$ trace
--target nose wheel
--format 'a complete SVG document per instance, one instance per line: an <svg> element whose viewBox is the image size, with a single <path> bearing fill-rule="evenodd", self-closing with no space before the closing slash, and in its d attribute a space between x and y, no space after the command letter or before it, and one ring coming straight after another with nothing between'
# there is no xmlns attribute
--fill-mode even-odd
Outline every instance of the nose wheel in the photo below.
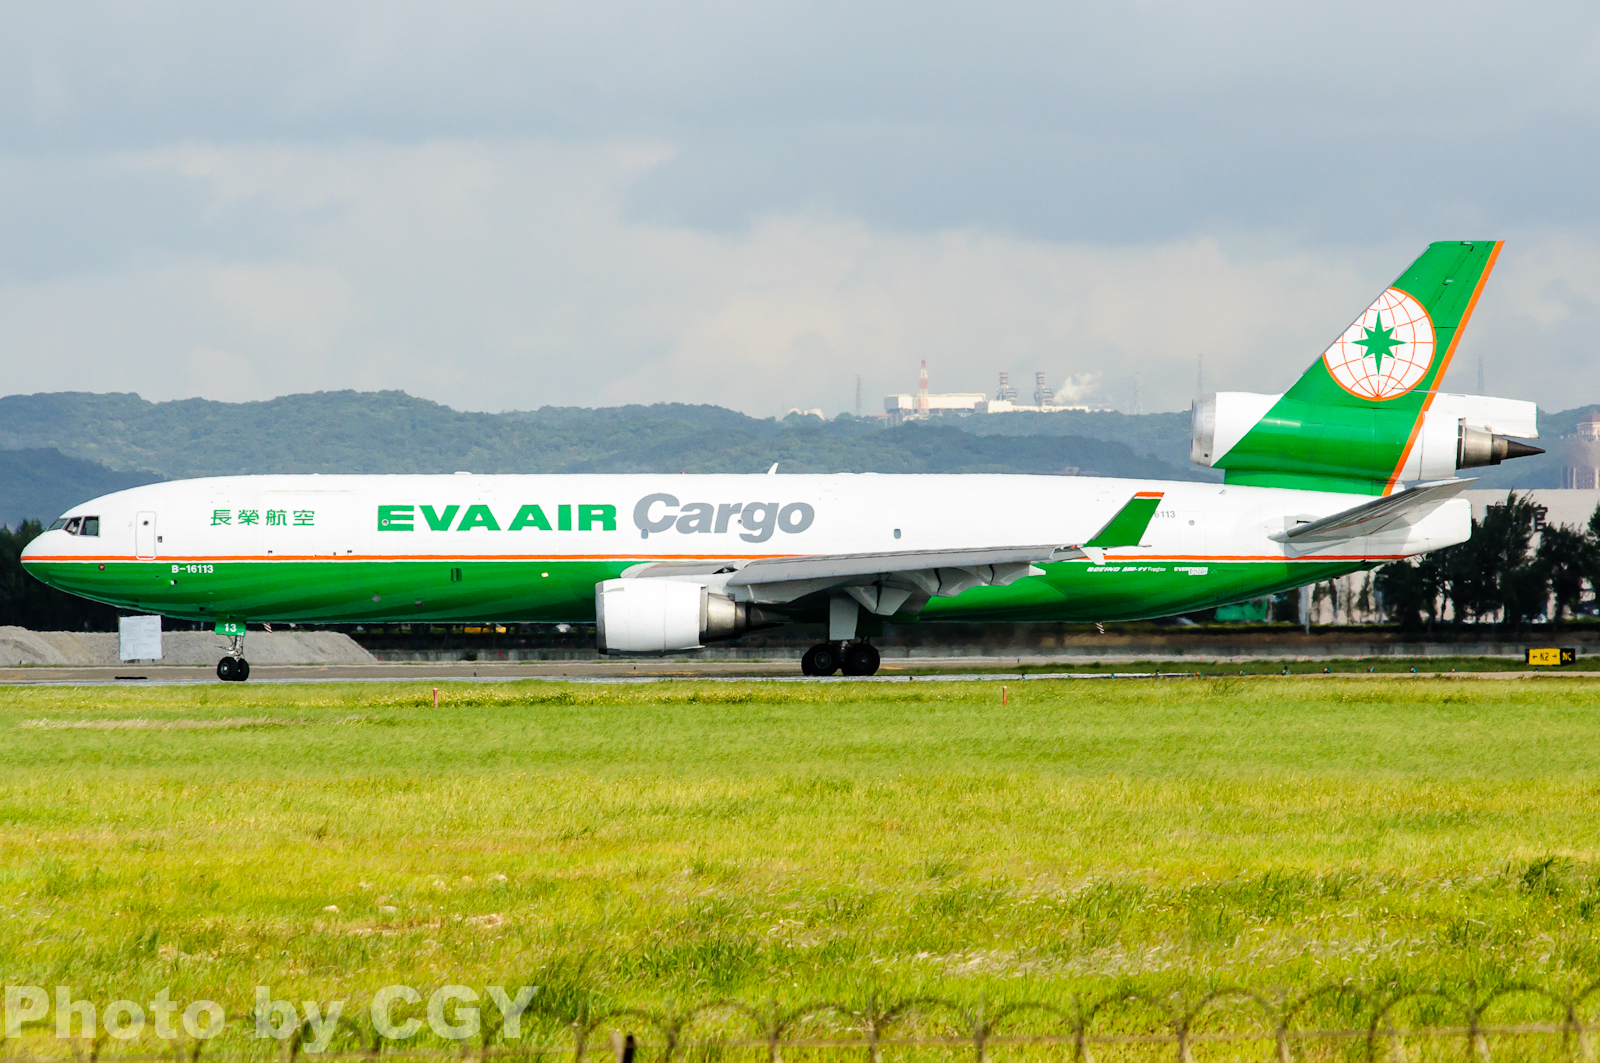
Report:
<svg viewBox="0 0 1600 1063"><path fill-rule="evenodd" d="M230 644L227 656L219 660L216 671L219 679L226 682L242 682L248 679L250 670L248 662L242 657L244 636L241 632L229 635Z"/></svg>
<svg viewBox="0 0 1600 1063"><path fill-rule="evenodd" d="M867 642L842 643L819 643L809 649L801 659L802 674L815 677L828 676L840 671L846 676L872 676L878 671L880 664L880 653Z"/></svg>

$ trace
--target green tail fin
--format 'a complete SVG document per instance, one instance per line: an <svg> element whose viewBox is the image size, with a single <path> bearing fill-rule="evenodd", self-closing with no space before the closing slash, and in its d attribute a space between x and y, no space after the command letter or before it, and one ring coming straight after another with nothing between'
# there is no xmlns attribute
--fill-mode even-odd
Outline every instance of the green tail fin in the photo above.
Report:
<svg viewBox="0 0 1600 1063"><path fill-rule="evenodd" d="M1209 462L1226 470L1226 483L1370 494L1387 494L1399 479L1425 414L1501 247L1500 241L1450 241L1433 243L1332 345L1282 397L1222 455Z"/></svg>

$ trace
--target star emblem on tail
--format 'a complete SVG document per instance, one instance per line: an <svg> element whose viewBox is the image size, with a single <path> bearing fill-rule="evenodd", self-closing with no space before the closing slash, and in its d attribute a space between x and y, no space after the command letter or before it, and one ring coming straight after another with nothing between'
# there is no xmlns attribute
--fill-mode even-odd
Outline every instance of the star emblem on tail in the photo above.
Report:
<svg viewBox="0 0 1600 1063"><path fill-rule="evenodd" d="M1374 373L1381 376L1384 357L1394 358L1394 348L1403 345L1406 341L1396 339L1394 335L1396 328L1384 328L1381 312L1375 315L1375 328L1363 328L1364 336L1360 339L1354 341L1356 345L1365 349L1367 357L1371 357L1375 360Z"/></svg>

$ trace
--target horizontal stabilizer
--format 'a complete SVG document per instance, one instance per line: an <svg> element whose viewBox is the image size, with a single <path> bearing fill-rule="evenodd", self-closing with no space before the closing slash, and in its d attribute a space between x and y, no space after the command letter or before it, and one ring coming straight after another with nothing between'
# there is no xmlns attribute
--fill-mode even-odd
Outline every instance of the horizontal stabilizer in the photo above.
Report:
<svg viewBox="0 0 1600 1063"><path fill-rule="evenodd" d="M1376 534L1411 517L1421 515L1419 511L1455 496L1475 481L1471 479L1452 479L1421 484L1411 489L1376 499L1321 519L1296 526L1270 536L1275 541L1297 545L1307 545L1338 541Z"/></svg>

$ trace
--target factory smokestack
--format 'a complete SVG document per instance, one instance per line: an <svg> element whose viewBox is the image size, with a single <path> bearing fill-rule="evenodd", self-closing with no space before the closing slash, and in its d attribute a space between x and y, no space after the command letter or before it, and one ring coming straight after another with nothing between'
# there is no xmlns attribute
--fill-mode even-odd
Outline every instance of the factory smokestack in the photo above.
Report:
<svg viewBox="0 0 1600 1063"><path fill-rule="evenodd" d="M919 416L926 417L929 412L928 390L929 386L926 359L921 360L917 408Z"/></svg>
<svg viewBox="0 0 1600 1063"><path fill-rule="evenodd" d="M1034 394L1035 405L1042 408L1054 405L1055 393L1045 384L1045 373L1039 370L1036 374L1036 386Z"/></svg>

